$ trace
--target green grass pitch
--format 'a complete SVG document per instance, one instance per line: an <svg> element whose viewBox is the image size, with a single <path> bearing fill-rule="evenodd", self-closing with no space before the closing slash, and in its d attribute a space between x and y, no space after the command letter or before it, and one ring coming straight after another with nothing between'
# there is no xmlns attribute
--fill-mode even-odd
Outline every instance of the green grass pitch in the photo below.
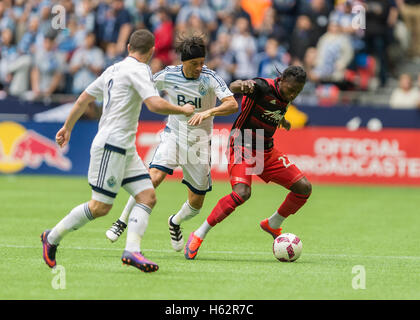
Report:
<svg viewBox="0 0 420 320"><path fill-rule="evenodd" d="M420 241L419 188L314 185L311 200L296 214L283 223L284 232L296 233L303 241L302 256L295 263L280 263L272 255L272 238L258 228L260 220L272 214L282 202L287 191L276 185L254 183L252 198L210 232L203 243L196 260L187 261L181 252L172 252L167 227L167 217L178 210L186 198L186 187L178 181L166 181L157 189L158 203L153 212L142 246L144 254L161 266L157 273L145 274L132 267L123 266L120 259L125 242L125 235L113 245L105 237L105 231L119 215L128 197L123 189L118 196L113 209L107 216L92 222L65 237L57 251L57 263L65 269L65 289L54 289L53 285L58 277L43 262L39 235L47 228L51 228L74 207L90 198L90 191L86 178L31 176L0 176L0 299L111 299L206 300L361 299L420 299ZM203 222L220 197L230 192L230 183L216 182L208 195L200 215L183 224L184 239Z"/></svg>

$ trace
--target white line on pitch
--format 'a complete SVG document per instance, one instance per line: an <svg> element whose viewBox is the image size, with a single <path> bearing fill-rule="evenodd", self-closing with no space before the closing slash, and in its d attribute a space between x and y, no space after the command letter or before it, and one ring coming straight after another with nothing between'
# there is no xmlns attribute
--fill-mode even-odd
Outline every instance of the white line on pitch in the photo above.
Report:
<svg viewBox="0 0 420 320"><path fill-rule="evenodd" d="M313 253L305 253L305 256L331 257L357 258L362 258L385 259L399 259L420 260L420 256L377 256L365 255L343 254L335 254ZM246 252L240 251L205 251L206 253L213 254L232 254L241 255L245 254L258 255L268 255L272 253L270 251L260 252L256 252L250 251ZM73 246L66 247L64 246L60 248L66 249L79 250L87 250L110 251L122 251L124 248L108 248L86 247L71 247ZM6 244L0 244L0 248L15 248L30 249L41 248L41 246L10 245ZM150 252L169 253L173 253L173 250L155 249L144 249L141 251Z"/></svg>

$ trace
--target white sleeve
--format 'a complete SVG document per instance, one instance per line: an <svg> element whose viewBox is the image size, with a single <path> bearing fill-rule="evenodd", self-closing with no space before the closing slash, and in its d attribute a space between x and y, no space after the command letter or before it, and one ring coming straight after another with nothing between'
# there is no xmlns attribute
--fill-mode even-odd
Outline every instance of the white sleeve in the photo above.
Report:
<svg viewBox="0 0 420 320"><path fill-rule="evenodd" d="M210 77L211 85L218 99L221 100L227 97L232 96L233 96L233 94L228 87L225 82L219 75L215 74L211 76Z"/></svg>
<svg viewBox="0 0 420 320"><path fill-rule="evenodd" d="M88 86L85 91L90 95L95 97L97 100L102 101L103 99L103 94L105 85L104 80L104 73L101 73L103 74L99 77Z"/></svg>
<svg viewBox="0 0 420 320"><path fill-rule="evenodd" d="M160 96L155 86L151 72L149 67L145 68L138 68L133 72L130 73L129 77L133 87L139 94L143 101L148 98L154 96Z"/></svg>
<svg viewBox="0 0 420 320"><path fill-rule="evenodd" d="M153 75L153 79L155 83L157 89L161 91L163 90L164 86L165 77L166 73L164 70L158 72Z"/></svg>

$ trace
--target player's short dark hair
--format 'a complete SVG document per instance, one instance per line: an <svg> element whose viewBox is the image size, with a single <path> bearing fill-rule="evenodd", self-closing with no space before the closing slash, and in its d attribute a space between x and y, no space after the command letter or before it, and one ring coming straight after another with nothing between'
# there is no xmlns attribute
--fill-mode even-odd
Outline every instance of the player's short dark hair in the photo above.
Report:
<svg viewBox="0 0 420 320"><path fill-rule="evenodd" d="M191 34L183 33L177 35L175 42L175 48L176 52L180 54L182 61L187 60L192 57L199 56L204 56L206 52L206 35L203 33L193 33Z"/></svg>
<svg viewBox="0 0 420 320"><path fill-rule="evenodd" d="M130 49L132 51L136 51L140 53L140 54L144 54L148 52L155 44L155 36L149 31L145 29L141 29L132 33L129 39Z"/></svg>
<svg viewBox="0 0 420 320"><path fill-rule="evenodd" d="M282 75L282 79L286 80L287 81L293 81L299 83L305 83L306 81L306 73L304 69L302 67L298 66L289 66L283 71Z"/></svg>

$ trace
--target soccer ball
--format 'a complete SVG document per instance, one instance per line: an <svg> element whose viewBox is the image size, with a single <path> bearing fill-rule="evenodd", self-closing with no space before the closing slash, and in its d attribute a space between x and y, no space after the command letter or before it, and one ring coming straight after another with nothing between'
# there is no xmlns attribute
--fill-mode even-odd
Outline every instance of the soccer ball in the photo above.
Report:
<svg viewBox="0 0 420 320"><path fill-rule="evenodd" d="M284 262L292 262L298 259L301 254L302 248L302 243L300 239L295 235L291 233L282 234L275 239L273 243L273 254L279 261Z"/></svg>

